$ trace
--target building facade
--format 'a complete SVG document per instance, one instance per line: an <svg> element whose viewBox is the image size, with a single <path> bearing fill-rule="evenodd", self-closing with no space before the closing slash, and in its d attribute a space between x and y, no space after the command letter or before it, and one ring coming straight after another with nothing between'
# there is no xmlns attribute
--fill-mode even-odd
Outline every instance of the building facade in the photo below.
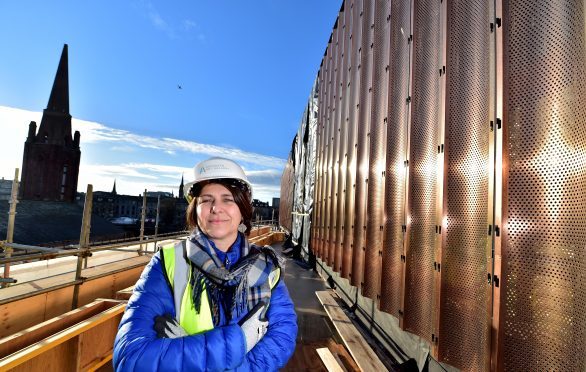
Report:
<svg viewBox="0 0 586 372"><path fill-rule="evenodd" d="M77 130L72 138L71 117L69 110L68 64L68 46L64 45L55 79L53 85L47 108L43 110L43 116L37 132L37 123L33 121L29 124L28 134L24 147L21 184L19 190L21 199L32 200L75 202L76 196L80 158L80 134Z"/></svg>

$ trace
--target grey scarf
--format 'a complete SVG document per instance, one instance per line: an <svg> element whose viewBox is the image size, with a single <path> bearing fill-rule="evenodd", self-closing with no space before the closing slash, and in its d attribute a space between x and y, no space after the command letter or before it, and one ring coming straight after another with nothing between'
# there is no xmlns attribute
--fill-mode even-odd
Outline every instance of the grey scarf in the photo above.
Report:
<svg viewBox="0 0 586 372"><path fill-rule="evenodd" d="M269 246L262 247L249 244L244 235L240 233L240 247L233 247L241 250L240 261L229 270L225 268L217 256L208 237L196 228L187 241L186 249L192 271L190 282L195 309L199 309L201 304L201 296L205 287L209 298L215 326L220 324L220 307L223 308L227 323L234 317L238 317L246 310L247 312L262 300L269 303L271 295L271 289L268 278L272 271L284 266L284 260Z"/></svg>

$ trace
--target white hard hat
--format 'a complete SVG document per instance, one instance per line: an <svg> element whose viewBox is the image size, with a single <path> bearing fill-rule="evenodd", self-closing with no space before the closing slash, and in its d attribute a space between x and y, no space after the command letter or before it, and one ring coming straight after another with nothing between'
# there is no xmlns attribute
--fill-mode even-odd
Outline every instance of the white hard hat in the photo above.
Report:
<svg viewBox="0 0 586 372"><path fill-rule="evenodd" d="M200 182L219 179L228 179L235 180L241 187L244 191L249 193L252 199L252 186L248 180L242 168L235 162L228 159L217 157L213 157L197 164L194 168L194 180L186 185L187 195L188 201L191 201L191 196L189 192L192 187Z"/></svg>

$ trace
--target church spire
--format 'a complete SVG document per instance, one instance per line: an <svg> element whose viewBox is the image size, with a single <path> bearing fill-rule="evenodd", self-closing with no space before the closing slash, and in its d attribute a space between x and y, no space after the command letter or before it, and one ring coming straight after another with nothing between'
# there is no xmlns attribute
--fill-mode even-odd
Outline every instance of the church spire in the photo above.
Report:
<svg viewBox="0 0 586 372"><path fill-rule="evenodd" d="M181 183L179 187L179 192L178 197L181 199L185 198L184 197L184 178L182 173Z"/></svg>
<svg viewBox="0 0 586 372"><path fill-rule="evenodd" d="M69 114L69 96L68 73L68 45L64 44L60 60L50 96L47 107L47 110Z"/></svg>
<svg viewBox="0 0 586 372"><path fill-rule="evenodd" d="M113 195L117 195L116 186L116 178L114 181L112 192L111 192Z"/></svg>
<svg viewBox="0 0 586 372"><path fill-rule="evenodd" d="M75 148L79 147L79 139L74 140L72 137L71 118L69 111L69 95L68 72L68 45L64 44L60 60L48 103L47 108L43 111L43 115L37 136L36 141L38 143L61 145L70 146Z"/></svg>

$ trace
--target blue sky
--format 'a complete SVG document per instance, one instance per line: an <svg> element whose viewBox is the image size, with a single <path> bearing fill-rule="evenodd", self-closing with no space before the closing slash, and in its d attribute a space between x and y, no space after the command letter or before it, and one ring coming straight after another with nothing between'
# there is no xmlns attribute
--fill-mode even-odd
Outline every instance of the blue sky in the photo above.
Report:
<svg viewBox="0 0 586 372"><path fill-rule="evenodd" d="M15 167L21 167L23 146L30 120L40 120L42 110L46 107L63 44L69 44L70 111L73 117L73 128L81 132L82 160L78 190L83 192L89 182L96 190L110 190L116 177L118 192L138 195L143 189L169 191L177 187L183 172L187 182L192 178L191 169L196 162L213 155L225 156L241 162L255 186L255 196L264 201L279 196L280 177L342 0L164 1L40 1L0 1L0 94L0 128L4 138L1 150L0 176L12 180Z"/></svg>

